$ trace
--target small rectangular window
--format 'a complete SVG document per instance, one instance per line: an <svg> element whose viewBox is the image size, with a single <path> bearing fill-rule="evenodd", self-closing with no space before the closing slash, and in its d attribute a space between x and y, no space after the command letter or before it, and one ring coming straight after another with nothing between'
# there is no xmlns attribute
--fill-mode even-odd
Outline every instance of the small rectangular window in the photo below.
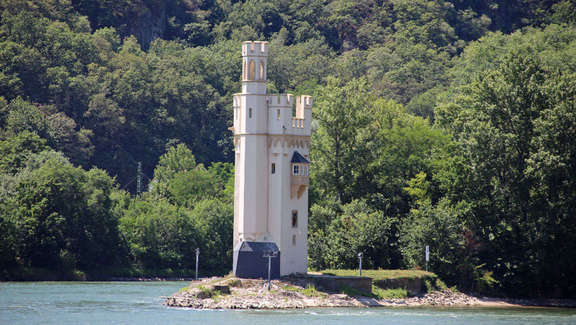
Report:
<svg viewBox="0 0 576 325"><path fill-rule="evenodd" d="M294 165L293 168L293 175L298 175L299 173L299 167L298 165Z"/></svg>
<svg viewBox="0 0 576 325"><path fill-rule="evenodd" d="M252 108L249 108L249 118L252 118Z"/></svg>
<svg viewBox="0 0 576 325"><path fill-rule="evenodd" d="M275 171L276 167L275 163L272 163L271 166L271 173L274 174L275 174Z"/></svg>
<svg viewBox="0 0 576 325"><path fill-rule="evenodd" d="M280 120L281 116L281 114L280 109L277 109L277 119Z"/></svg>
<svg viewBox="0 0 576 325"><path fill-rule="evenodd" d="M298 212L297 210L293 210L292 213L292 220L291 218L292 224L292 228L297 228L298 226Z"/></svg>

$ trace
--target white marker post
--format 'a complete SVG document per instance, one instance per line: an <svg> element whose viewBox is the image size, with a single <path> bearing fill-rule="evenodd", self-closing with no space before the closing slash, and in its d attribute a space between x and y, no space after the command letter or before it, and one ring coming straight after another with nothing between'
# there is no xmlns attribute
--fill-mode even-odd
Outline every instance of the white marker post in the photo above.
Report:
<svg viewBox="0 0 576 325"><path fill-rule="evenodd" d="M358 253L359 263L359 275L362 276L362 259L363 253L361 252Z"/></svg>
<svg viewBox="0 0 576 325"><path fill-rule="evenodd" d="M196 270L195 279L198 280L198 269L199 259L200 249L198 248L196 248Z"/></svg>
<svg viewBox="0 0 576 325"><path fill-rule="evenodd" d="M428 273L428 269L429 255L429 247L427 244L425 248L425 254L426 266L426 270Z"/></svg>

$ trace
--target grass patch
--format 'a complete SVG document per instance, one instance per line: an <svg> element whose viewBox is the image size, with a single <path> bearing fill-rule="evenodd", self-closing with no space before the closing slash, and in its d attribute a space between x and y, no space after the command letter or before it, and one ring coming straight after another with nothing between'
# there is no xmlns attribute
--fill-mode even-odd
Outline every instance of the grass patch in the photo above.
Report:
<svg viewBox="0 0 576 325"><path fill-rule="evenodd" d="M231 279L227 281L226 284L227 285L231 287L242 287L242 283L241 280L237 279Z"/></svg>
<svg viewBox="0 0 576 325"><path fill-rule="evenodd" d="M214 290L210 288L206 287L202 285L201 285L197 287L199 289L201 293L205 294L207 296L211 296L213 294Z"/></svg>
<svg viewBox="0 0 576 325"><path fill-rule="evenodd" d="M340 293L345 294L352 297L362 296L367 297L376 298L376 297L373 293L371 294L366 294L365 292L349 287L345 286L341 288L340 289Z"/></svg>
<svg viewBox="0 0 576 325"><path fill-rule="evenodd" d="M309 297L317 297L322 296L322 293L321 293L317 290L313 284L308 284L306 288L299 287L291 285L287 285L282 288L287 291L297 292L305 295Z"/></svg>
<svg viewBox="0 0 576 325"><path fill-rule="evenodd" d="M426 292L431 292L439 290L449 290L444 282L440 280L435 273L419 270L362 270L362 276L370 277L373 281L373 288L372 293L375 298L383 299L404 298ZM339 270L329 269L321 272L322 274L340 276L359 276L359 270ZM343 292L350 295L362 295L361 293L355 292Z"/></svg>
<svg viewBox="0 0 576 325"><path fill-rule="evenodd" d="M302 289L302 293L307 296L310 297L316 297L321 296L323 295L319 292L317 290L313 284L308 284L306 288L304 289Z"/></svg>
<svg viewBox="0 0 576 325"><path fill-rule="evenodd" d="M379 287L373 285L372 288L372 292L375 298L380 299L400 299L407 298L408 294L407 290L401 288L393 289L383 289Z"/></svg>
<svg viewBox="0 0 576 325"><path fill-rule="evenodd" d="M366 294L365 292L357 290L353 288L348 287L344 287L340 289L340 293L342 293L352 297L356 297L360 296L373 298L378 299L401 299L409 297L407 290L401 288L393 289L383 289L373 285L371 294Z"/></svg>
<svg viewBox="0 0 576 325"><path fill-rule="evenodd" d="M371 277L374 281L381 280L400 278L408 278L421 279L427 277L436 277L435 273L419 270L362 270L362 276ZM329 269L321 271L322 274L330 275L343 276L359 276L359 271L356 269L352 270L348 269L342 270Z"/></svg>

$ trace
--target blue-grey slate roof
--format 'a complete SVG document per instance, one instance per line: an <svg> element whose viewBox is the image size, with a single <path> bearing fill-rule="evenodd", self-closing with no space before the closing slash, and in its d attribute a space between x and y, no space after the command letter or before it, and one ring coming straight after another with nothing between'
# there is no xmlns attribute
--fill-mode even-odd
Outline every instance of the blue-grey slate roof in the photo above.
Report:
<svg viewBox="0 0 576 325"><path fill-rule="evenodd" d="M296 151L295 151L292 157L291 162L292 163L305 163L309 164L309 161L304 157Z"/></svg>

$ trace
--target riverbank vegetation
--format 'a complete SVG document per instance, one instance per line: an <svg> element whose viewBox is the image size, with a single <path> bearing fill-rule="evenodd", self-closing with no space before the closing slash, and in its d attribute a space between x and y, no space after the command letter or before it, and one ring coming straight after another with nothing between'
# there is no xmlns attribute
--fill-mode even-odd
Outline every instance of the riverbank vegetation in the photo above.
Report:
<svg viewBox="0 0 576 325"><path fill-rule="evenodd" d="M225 274L230 268L232 257L233 189L233 148L230 132L232 94L240 89L240 42L246 40L270 41L268 91L312 94L315 98L311 159L309 265L314 270L356 268L356 253L363 252L367 269L424 268L424 246L430 245L430 268L451 286L492 295L569 297L576 294L576 285L571 281L576 265L572 252L576 250L576 174L576 32L575 3L569 0L540 1L382 0L343 1L339 0L158 1L0 0L0 277L7 279L32 273L62 274L64 278L90 278L107 270L118 275L165 271L176 274L194 268L195 248L200 248L202 274Z"/></svg>

